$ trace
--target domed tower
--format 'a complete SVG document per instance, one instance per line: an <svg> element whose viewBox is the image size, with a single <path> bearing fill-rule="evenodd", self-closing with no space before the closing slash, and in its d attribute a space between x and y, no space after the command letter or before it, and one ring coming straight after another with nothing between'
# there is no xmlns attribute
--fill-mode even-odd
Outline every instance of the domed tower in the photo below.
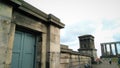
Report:
<svg viewBox="0 0 120 68"><path fill-rule="evenodd" d="M89 56L93 59L95 59L97 56L96 50L97 51L95 48L94 41L94 37L91 35L85 35L77 37L79 38L80 46L81 47L77 50L79 51L81 55Z"/></svg>

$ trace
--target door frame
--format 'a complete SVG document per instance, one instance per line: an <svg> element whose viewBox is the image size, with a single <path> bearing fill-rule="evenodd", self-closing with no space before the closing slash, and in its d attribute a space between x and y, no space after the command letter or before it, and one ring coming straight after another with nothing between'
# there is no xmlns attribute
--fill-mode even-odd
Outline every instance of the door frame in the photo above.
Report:
<svg viewBox="0 0 120 68"><path fill-rule="evenodd" d="M16 31L27 32L25 33L33 34L35 36L35 40L34 51L34 56L33 60L34 58L33 62L34 60L33 64L33 68L36 68L39 63L37 61L37 48L38 50L37 46L40 46L40 49L42 45L43 44L39 45L36 43L40 43L38 42L42 41L42 32L39 32L29 28L17 25L16 24L15 29L14 35ZM12 56L11 55L11 60L12 60ZM43 50L39 51L41 52ZM41 67L42 66L38 67L41 68ZM41 57L41 55L39 56ZM41 58L39 59L41 60ZM14 42L14 41L13 40L13 42ZM14 45L13 44L13 46L14 46ZM40 54L41 54L42 53L40 53ZM42 43L42 42L41 42L41 43ZM11 62L12 62L12 61L11 61Z"/></svg>

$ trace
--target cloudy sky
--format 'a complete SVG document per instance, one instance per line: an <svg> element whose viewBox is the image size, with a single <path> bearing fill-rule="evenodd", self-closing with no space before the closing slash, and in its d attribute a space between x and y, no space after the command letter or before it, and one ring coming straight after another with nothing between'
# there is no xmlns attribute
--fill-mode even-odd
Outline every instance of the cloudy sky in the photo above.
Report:
<svg viewBox="0 0 120 68"><path fill-rule="evenodd" d="M120 41L120 0L24 0L27 2L31 4L37 8L48 14L53 14L62 20L60 21L63 22L65 24L65 28L63 29L61 29L61 44L69 45L69 48L71 48L76 51L79 47L78 35L79 36L87 34L90 34L94 36L95 38L95 46L98 51L97 52L99 57L101 54L100 43L107 42L109 42Z"/></svg>

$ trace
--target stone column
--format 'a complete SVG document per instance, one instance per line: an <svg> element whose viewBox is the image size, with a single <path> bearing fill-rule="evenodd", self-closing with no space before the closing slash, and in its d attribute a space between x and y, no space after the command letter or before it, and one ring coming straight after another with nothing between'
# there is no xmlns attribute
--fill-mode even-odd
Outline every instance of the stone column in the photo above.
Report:
<svg viewBox="0 0 120 68"><path fill-rule="evenodd" d="M113 55L112 50L111 44L109 44L110 48L110 55Z"/></svg>
<svg viewBox="0 0 120 68"><path fill-rule="evenodd" d="M104 46L105 45L101 44L101 51L103 57L104 55Z"/></svg>
<svg viewBox="0 0 120 68"><path fill-rule="evenodd" d="M107 48L106 44L104 44L105 48L105 54L107 57Z"/></svg>
<svg viewBox="0 0 120 68"><path fill-rule="evenodd" d="M8 56L7 57L8 48L9 42L8 44L9 39L9 35L11 22L12 14L12 7L1 2L3 1L0 1L0 2L0 68L5 68L6 64L6 60Z"/></svg>
<svg viewBox="0 0 120 68"><path fill-rule="evenodd" d="M115 52L117 56L118 54L118 52L116 43L114 44L115 48Z"/></svg>

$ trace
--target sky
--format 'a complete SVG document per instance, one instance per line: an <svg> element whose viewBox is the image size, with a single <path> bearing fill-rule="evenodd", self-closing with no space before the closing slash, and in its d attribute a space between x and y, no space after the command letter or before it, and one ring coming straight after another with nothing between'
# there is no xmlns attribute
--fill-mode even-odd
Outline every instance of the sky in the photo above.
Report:
<svg viewBox="0 0 120 68"><path fill-rule="evenodd" d="M94 36L95 48L97 49L97 53L98 57L101 55L100 43L109 42L111 42L120 41L120 0L24 0L29 3L35 7L39 9L48 14L52 14L59 18L61 21L61 22L65 24L65 28L61 29L60 35L61 33L60 39L61 44L64 44L70 46L68 47L74 50L77 51L78 48L79 50L79 43L78 36L80 36L84 35L89 34Z"/></svg>

